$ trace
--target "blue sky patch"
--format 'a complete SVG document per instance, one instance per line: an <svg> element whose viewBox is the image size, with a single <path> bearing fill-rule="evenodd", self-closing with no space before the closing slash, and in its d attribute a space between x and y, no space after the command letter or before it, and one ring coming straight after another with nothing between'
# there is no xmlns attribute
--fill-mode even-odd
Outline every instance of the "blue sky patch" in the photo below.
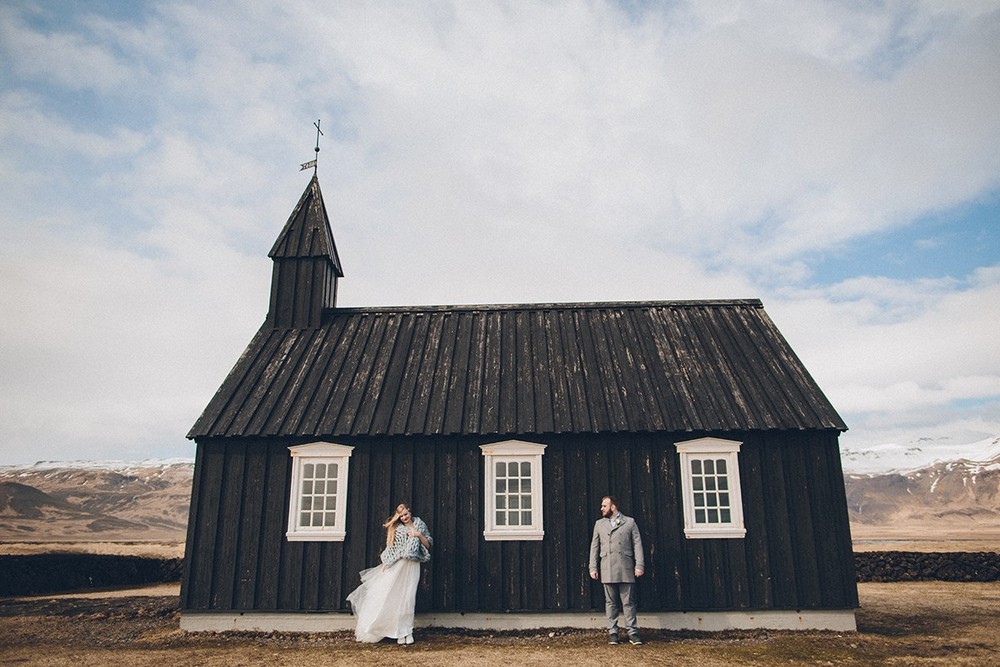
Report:
<svg viewBox="0 0 1000 667"><path fill-rule="evenodd" d="M854 240L842 249L831 253L811 265L814 272L813 281L820 284L830 284L860 276L877 276L903 280L950 277L961 279L980 267L997 265L1000 261L1000 190L974 202L924 216L907 225Z"/></svg>

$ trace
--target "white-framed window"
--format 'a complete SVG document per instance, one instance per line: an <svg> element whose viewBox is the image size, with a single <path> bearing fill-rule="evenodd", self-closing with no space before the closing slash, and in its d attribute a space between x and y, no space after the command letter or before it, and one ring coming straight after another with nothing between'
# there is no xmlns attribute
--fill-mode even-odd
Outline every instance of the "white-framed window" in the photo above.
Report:
<svg viewBox="0 0 1000 667"><path fill-rule="evenodd" d="M677 443L676 447L680 457L685 533L686 538L744 538L746 531L744 525L738 458L741 442L708 437Z"/></svg>
<svg viewBox="0 0 1000 667"><path fill-rule="evenodd" d="M511 440L481 446L485 468L485 501L484 510L485 520L484 537L486 541L542 540L544 535L542 497L542 459L546 445Z"/></svg>
<svg viewBox="0 0 1000 667"><path fill-rule="evenodd" d="M290 541L343 541L346 535L346 522L348 471L349 461L353 447L323 442L288 447L293 462L287 533L286 538Z"/></svg>

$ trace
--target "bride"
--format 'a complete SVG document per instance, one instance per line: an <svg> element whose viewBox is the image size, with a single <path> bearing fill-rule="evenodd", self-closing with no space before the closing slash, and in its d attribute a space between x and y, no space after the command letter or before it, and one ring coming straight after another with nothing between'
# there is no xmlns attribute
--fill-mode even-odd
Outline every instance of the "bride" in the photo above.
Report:
<svg viewBox="0 0 1000 667"><path fill-rule="evenodd" d="M433 542L426 524L418 517L414 517L408 505L402 502L383 526L387 529L386 547L381 554L382 565L361 571L361 585L346 598L357 618L356 640L362 642L377 642L385 637L396 638L398 644L412 644L415 597L420 575L420 563L430 561L430 548Z"/></svg>

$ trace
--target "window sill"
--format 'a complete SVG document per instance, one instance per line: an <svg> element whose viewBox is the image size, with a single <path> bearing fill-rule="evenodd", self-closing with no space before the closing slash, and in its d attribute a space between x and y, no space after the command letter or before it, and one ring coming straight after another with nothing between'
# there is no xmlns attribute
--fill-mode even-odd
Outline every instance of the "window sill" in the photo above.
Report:
<svg viewBox="0 0 1000 667"><path fill-rule="evenodd" d="M746 533L746 528L734 528L706 529L685 529L685 537L689 539L713 539L717 538L724 539L740 539L745 537Z"/></svg>
<svg viewBox="0 0 1000 667"><path fill-rule="evenodd" d="M496 530L492 531L484 531L483 535L485 541L541 541L544 536L544 531L539 530L523 531L503 531Z"/></svg>
<svg viewBox="0 0 1000 667"><path fill-rule="evenodd" d="M339 542L343 542L346 536L346 532L332 532L327 531L323 532L286 532L286 539L289 541L300 541L329 542L334 541Z"/></svg>

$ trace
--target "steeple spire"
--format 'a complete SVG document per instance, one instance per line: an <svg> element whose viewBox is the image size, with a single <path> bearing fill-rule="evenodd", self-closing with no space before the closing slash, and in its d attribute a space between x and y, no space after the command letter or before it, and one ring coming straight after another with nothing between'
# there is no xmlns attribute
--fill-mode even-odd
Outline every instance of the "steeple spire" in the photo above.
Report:
<svg viewBox="0 0 1000 667"><path fill-rule="evenodd" d="M344 275L341 266L319 184L318 177L314 174L269 253L273 261L270 307L267 320L273 328L302 328L320 326L323 310L336 307L337 280Z"/></svg>
<svg viewBox="0 0 1000 667"><path fill-rule="evenodd" d="M320 138L323 134L320 128L321 120L318 120L312 124L316 127L317 135L316 133L315 154L314 159L300 165L300 172L309 168L313 168L314 172L314 176L316 176L318 172L318 160L320 149L319 144Z"/></svg>

